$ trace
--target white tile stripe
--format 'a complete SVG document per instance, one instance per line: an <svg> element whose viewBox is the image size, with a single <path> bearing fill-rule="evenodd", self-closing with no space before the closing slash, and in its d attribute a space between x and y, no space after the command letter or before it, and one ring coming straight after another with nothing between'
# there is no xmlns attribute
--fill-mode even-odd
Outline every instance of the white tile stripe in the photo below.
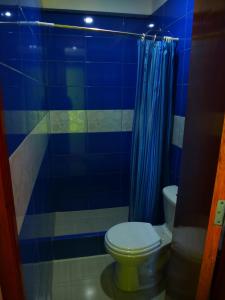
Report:
<svg viewBox="0 0 225 300"><path fill-rule="evenodd" d="M32 192L33 188L39 172L40 166L42 162L47 146L48 141L48 137L46 133L47 127L47 120L48 116L45 116L33 130L22 142L9 158L14 199L14 203L15 207L18 233L20 232Z"/></svg>
<svg viewBox="0 0 225 300"><path fill-rule="evenodd" d="M132 130L133 114L133 110L52 110L48 112L44 111L5 111L5 118L6 126L8 134L27 134L27 121L30 120L34 121L40 119L40 116L46 113L49 117L49 130L42 130L39 134L48 132L53 134L62 133L76 133L99 132L107 132L130 131ZM15 128L15 121L17 126Z"/></svg>
<svg viewBox="0 0 225 300"><path fill-rule="evenodd" d="M50 110L50 132L54 134L61 133L71 133L104 132L132 131L133 114L133 110Z"/></svg>
<svg viewBox="0 0 225 300"><path fill-rule="evenodd" d="M183 146L184 129L185 125L185 117L175 115L174 118L173 133L172 140L172 144L178 147L182 148Z"/></svg>
<svg viewBox="0 0 225 300"><path fill-rule="evenodd" d="M10 111L8 110L4 111L4 121L6 129L8 134L27 134L28 126L28 124L41 124L43 127L43 122L39 121L42 120L44 116L47 116L48 112L49 111L40 111L34 110L30 111L20 110L12 110ZM46 129L45 132L43 133L46 133Z"/></svg>
<svg viewBox="0 0 225 300"><path fill-rule="evenodd" d="M32 134L42 134L51 133L55 134L60 133L71 133L104 132L133 131L132 129L134 110L52 110L47 113L46 111L46 117L47 123L41 122L35 128ZM7 114L6 120L8 120L7 132L14 134L26 133L26 118L36 118L44 112L42 111L8 111ZM185 117L174 115L174 122L172 144L182 148L185 121ZM12 122L17 120L18 126L14 128L9 127L16 122Z"/></svg>

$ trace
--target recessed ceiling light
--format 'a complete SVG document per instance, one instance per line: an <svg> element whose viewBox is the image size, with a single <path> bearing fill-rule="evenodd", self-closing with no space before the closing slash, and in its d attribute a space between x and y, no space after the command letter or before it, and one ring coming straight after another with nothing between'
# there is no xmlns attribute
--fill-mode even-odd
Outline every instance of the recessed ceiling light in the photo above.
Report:
<svg viewBox="0 0 225 300"><path fill-rule="evenodd" d="M7 17L11 17L12 15L13 14L9 11L7 11L3 14Z"/></svg>
<svg viewBox="0 0 225 300"><path fill-rule="evenodd" d="M147 25L149 28L154 28L155 24L153 23L151 23Z"/></svg>
<svg viewBox="0 0 225 300"><path fill-rule="evenodd" d="M86 24L90 24L93 23L93 18L91 17L86 17L85 16L84 21Z"/></svg>

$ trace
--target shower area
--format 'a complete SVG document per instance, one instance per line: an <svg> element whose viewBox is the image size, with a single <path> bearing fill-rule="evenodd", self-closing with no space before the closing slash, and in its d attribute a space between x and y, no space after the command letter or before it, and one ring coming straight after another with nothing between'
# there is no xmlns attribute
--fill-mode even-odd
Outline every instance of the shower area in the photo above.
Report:
<svg viewBox="0 0 225 300"><path fill-rule="evenodd" d="M141 37L86 30L45 26L1 24L0 33L5 45L0 51L0 70L3 96L8 149L12 180L23 273L27 299L100 299L111 298L91 298L91 288L89 296L74 298L65 294L67 289L80 279L78 275L85 269L95 277L97 269L102 269L106 260L111 260L105 256L104 237L106 231L114 225L128 221L130 190L130 163L132 139L132 129L136 91L138 56L137 40ZM20 1L13 6L5 4L0 0L1 15L0 21L27 22L37 21L51 23L101 28L116 31L174 36L181 39L177 47L177 70L178 74L174 99L174 125L170 157L170 184L178 184L185 115L186 97L193 5L192 1L184 1L174 15L174 0L161 1L148 16L119 13L92 13L69 11L58 9L41 9L27 6ZM89 257L86 264L81 259ZM123 294L119 299L128 299ZM91 257L97 258L93 263Z"/></svg>
<svg viewBox="0 0 225 300"><path fill-rule="evenodd" d="M137 65L137 42L136 38L123 37L116 35L67 29L43 28L42 41L44 56L44 75L46 98L48 109L46 116L48 128L48 143L31 198L21 232L21 242L36 238L44 239L44 243L53 243L53 253L45 252L45 255L52 255L61 259L70 257L94 255L104 253L104 247L103 242L104 234L111 226L128 220L129 190L130 176L129 172L132 123L135 96ZM129 23L136 26L138 32L145 26L142 20L117 17L108 17L92 15L96 27L130 30ZM42 15L43 21L58 23L67 23L71 20L71 24L85 25L85 15L75 15L47 12Z"/></svg>

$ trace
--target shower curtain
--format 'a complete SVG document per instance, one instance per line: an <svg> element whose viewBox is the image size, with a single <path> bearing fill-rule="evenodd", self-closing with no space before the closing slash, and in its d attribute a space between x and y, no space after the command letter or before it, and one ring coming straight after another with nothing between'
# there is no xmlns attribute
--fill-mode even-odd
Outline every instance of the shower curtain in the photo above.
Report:
<svg viewBox="0 0 225 300"><path fill-rule="evenodd" d="M142 39L138 41L138 75L137 82L136 99L134 115L132 144L131 159L131 184L130 207L129 217L130 221L140 221L149 222L153 224L160 224L163 220L163 213L162 188L169 183L169 153L171 138L172 112L173 83L174 71L174 62L175 42L171 41L154 41Z"/></svg>

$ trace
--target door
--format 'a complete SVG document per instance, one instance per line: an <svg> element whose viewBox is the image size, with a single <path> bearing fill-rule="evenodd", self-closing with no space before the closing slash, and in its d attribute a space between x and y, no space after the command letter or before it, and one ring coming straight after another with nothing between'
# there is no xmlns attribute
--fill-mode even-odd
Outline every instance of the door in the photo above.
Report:
<svg viewBox="0 0 225 300"><path fill-rule="evenodd" d="M207 300L209 296L213 271L217 254L218 244L220 238L221 226L214 225L215 210L218 200L224 197L225 168L224 159L224 136L225 86L224 80L225 74L225 0L195 0L191 58L188 92L188 103L185 128L180 182L179 187L172 246L172 254L169 267L167 295L173 299L192 300Z"/></svg>
<svg viewBox="0 0 225 300"><path fill-rule="evenodd" d="M222 224L218 224L215 220L218 203L219 200L225 200L225 121L224 123L219 156L218 160L217 171L215 182L210 215L208 227L205 242L204 249L198 286L196 299L201 300L208 299L210 294L210 289L215 265L217 256L218 256L219 243L222 237L221 235L222 231ZM223 252L218 262L218 272L217 276L215 275L214 287L220 288L219 287L217 280L221 280L221 276L224 276L224 273L220 272L225 268L221 266L225 261L224 253ZM217 292L214 288L214 292L214 293L218 293ZM212 299L216 300L214 296ZM225 293L223 298L225 298ZM221 205L225 205L225 201L224 204ZM223 251L225 252L224 248Z"/></svg>
<svg viewBox="0 0 225 300"><path fill-rule="evenodd" d="M19 250L18 246L16 221L15 214L13 197L9 165L8 156L6 147L5 136L3 125L2 98L0 92L0 284L1 288L0 295L0 300L2 296L4 300L23 300L25 299L24 295L22 277L20 266Z"/></svg>

